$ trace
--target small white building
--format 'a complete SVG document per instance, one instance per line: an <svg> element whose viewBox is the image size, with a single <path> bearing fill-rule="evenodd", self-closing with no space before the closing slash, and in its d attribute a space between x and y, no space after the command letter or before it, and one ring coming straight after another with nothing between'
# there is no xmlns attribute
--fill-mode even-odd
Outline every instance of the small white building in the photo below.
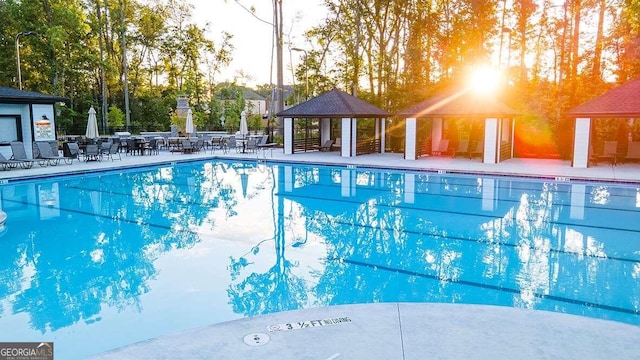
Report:
<svg viewBox="0 0 640 360"><path fill-rule="evenodd" d="M5 157L9 158L12 154L10 143L14 141L21 141L26 145L31 144L35 141L40 141L57 140L55 125L55 113L54 104L60 102L66 102L68 99L62 97L4 87L0 87L0 151ZM28 155L32 157L32 146L25 146Z"/></svg>

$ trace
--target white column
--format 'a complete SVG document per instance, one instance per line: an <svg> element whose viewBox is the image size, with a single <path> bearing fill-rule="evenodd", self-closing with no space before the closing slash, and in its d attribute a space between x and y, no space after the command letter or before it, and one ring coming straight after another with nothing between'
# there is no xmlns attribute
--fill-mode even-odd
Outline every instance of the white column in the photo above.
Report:
<svg viewBox="0 0 640 360"><path fill-rule="evenodd" d="M380 118L380 139L381 149L381 153L385 153L386 143L386 123L387 119L386 118L382 118L381 120Z"/></svg>
<svg viewBox="0 0 640 360"><path fill-rule="evenodd" d="M484 148L483 153L484 151L483 161L484 163L495 164L497 163L497 155L499 140L499 133L498 118L486 118L485 121Z"/></svg>
<svg viewBox="0 0 640 360"><path fill-rule="evenodd" d="M581 168L588 168L589 153L591 120L590 118L576 118L575 123L574 141L573 156L572 167Z"/></svg>
<svg viewBox="0 0 640 360"><path fill-rule="evenodd" d="M357 136L357 119L352 117L351 122L351 141L350 154L351 158L356 156Z"/></svg>
<svg viewBox="0 0 640 360"><path fill-rule="evenodd" d="M405 160L416 160L417 157L416 152L417 127L417 118L407 118L405 128Z"/></svg>
<svg viewBox="0 0 640 360"><path fill-rule="evenodd" d="M321 118L320 121L320 144L322 145L328 140L330 140L330 118Z"/></svg>
<svg viewBox="0 0 640 360"><path fill-rule="evenodd" d="M351 157L352 138L351 119L349 118L342 118L341 127L341 134L342 138L341 149L341 157Z"/></svg>
<svg viewBox="0 0 640 360"><path fill-rule="evenodd" d="M431 134L432 146L432 151L437 151L439 144L442 139L443 135L443 119L439 118L436 118L432 119L432 130Z"/></svg>
<svg viewBox="0 0 640 360"><path fill-rule="evenodd" d="M291 118L284 118L284 126L284 154L289 155L293 154L293 119Z"/></svg>

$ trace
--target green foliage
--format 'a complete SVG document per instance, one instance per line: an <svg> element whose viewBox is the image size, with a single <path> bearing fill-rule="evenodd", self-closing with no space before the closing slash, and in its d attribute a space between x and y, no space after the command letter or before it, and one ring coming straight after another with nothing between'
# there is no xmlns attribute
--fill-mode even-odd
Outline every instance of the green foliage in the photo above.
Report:
<svg viewBox="0 0 640 360"><path fill-rule="evenodd" d="M110 109L109 110L107 116L108 121L107 122L109 127L112 128L121 128L125 126L125 115L123 111L119 108L113 105L108 108Z"/></svg>

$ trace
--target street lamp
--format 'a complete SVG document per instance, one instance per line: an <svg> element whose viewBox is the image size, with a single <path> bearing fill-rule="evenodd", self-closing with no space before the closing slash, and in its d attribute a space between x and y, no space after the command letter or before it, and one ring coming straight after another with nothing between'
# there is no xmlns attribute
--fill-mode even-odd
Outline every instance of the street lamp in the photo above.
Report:
<svg viewBox="0 0 640 360"><path fill-rule="evenodd" d="M294 47L295 48L291 48L292 51L304 52L305 70L305 75L306 89L305 100L308 100L309 96L309 91L308 72L308 62L307 64L308 55L307 51L303 49Z"/></svg>
<svg viewBox="0 0 640 360"><path fill-rule="evenodd" d="M504 34L508 34L507 62L507 72L508 70L510 65L511 49L511 29L507 27L503 27L502 29L500 41L499 62L499 66L501 69L502 63L502 43Z"/></svg>
<svg viewBox="0 0 640 360"><path fill-rule="evenodd" d="M16 55L17 67L18 81L19 89L22 90L21 73L20 59L19 46L20 48L19 40L20 36L29 36L37 34L33 31L29 31L27 32L20 32L16 35L15 39Z"/></svg>

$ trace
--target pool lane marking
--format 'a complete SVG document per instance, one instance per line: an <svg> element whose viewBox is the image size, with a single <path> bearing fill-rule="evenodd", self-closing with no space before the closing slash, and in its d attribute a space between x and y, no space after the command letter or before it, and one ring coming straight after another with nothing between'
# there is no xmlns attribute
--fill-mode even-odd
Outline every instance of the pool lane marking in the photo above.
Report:
<svg viewBox="0 0 640 360"><path fill-rule="evenodd" d="M422 273L380 265L373 264L360 261L343 258L327 258L331 261L340 261L358 266L362 266L396 273L424 278L441 281L446 281L454 284L458 284L510 293L517 294L522 294L522 290L505 287L497 285L486 284L463 280L453 280L434 275ZM537 298L551 300L579 305L617 312L635 315L640 315L640 310L636 310L619 307L596 303L588 301L578 300L552 295L533 293L533 296Z"/></svg>
<svg viewBox="0 0 640 360"><path fill-rule="evenodd" d="M408 234L424 236L433 238L436 240L442 238L450 240L461 241L491 245L499 245L514 248L521 246L520 244L514 244L507 242L485 240L473 237L472 238L468 238L457 236L444 235L437 233L424 232L404 229L403 231ZM640 259L635 259L611 256L608 255L603 257L593 254L570 252L563 250L550 247L548 252L564 255L571 255L581 256L592 259L609 260L636 263L640 263ZM353 227L377 230L380 231L395 231L391 228L380 228L367 225L356 224L351 222L339 221L333 222L340 225L348 225ZM620 231L629 231L635 233L639 233L638 231L624 230L616 229ZM535 248L534 246L530 246L530 248Z"/></svg>

